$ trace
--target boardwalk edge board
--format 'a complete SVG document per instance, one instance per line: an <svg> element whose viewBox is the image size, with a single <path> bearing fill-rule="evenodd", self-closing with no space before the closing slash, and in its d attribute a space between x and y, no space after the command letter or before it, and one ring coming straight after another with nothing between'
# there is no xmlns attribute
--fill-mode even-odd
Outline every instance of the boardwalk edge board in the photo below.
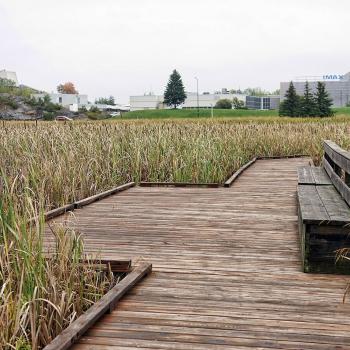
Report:
<svg viewBox="0 0 350 350"><path fill-rule="evenodd" d="M121 192L135 186L135 182L131 182L114 188L95 195L86 198L81 200L77 201L74 203L75 209L80 208L84 206L92 203L107 197L116 193Z"/></svg>
<svg viewBox="0 0 350 350"><path fill-rule="evenodd" d="M140 182L138 186L145 187L200 187L209 188L230 187L235 180L250 166L257 160L278 159L308 157L308 155L289 155L285 156L259 156L255 157L236 171L223 185L219 183L202 183L180 182ZM49 220L66 213L75 210L112 195L130 188L136 186L136 182L130 182L94 195L75 202L49 211L44 214L45 221ZM38 219L38 216L29 220L30 223Z"/></svg>
<svg viewBox="0 0 350 350"><path fill-rule="evenodd" d="M136 185L135 182L130 182L125 184L124 184L103 192L83 199L70 204L65 205L61 207L54 209L44 213L44 217L45 221L47 221L54 218L64 214L68 212L71 212L82 207L112 195L126 190ZM29 219L29 225L37 220L38 220L38 216Z"/></svg>
<svg viewBox="0 0 350 350"><path fill-rule="evenodd" d="M295 158L299 158L310 157L310 155L306 154L296 154L294 155L273 156L259 156L258 155L257 160L261 160L278 159L284 159Z"/></svg>
<svg viewBox="0 0 350 350"><path fill-rule="evenodd" d="M228 180L224 184L218 183L203 183L181 182L151 182L143 181L139 183L139 186L144 187L197 187L214 188L218 188L223 186L226 187L230 187L235 180L250 166L257 160L279 159L296 158L309 157L309 155L297 154L296 155L276 156L259 156L255 157L245 164L230 176Z"/></svg>
<svg viewBox="0 0 350 350"><path fill-rule="evenodd" d="M140 182L139 186L144 187L193 187L200 187L213 188L217 188L223 186L219 183L200 183L180 182Z"/></svg>
<svg viewBox="0 0 350 350"><path fill-rule="evenodd" d="M231 186L236 179L248 168L257 161L257 157L255 157L247 163L245 164L240 168L224 183L224 187L231 187Z"/></svg>
<svg viewBox="0 0 350 350"><path fill-rule="evenodd" d="M131 260L117 260L95 259L80 259L79 262L81 264L92 264L97 267L95 268L101 269L105 265L104 270L109 270L114 273L129 273L132 271Z"/></svg>
<svg viewBox="0 0 350 350"><path fill-rule="evenodd" d="M129 273L121 282L117 284L83 314L64 330L49 344L43 350L66 350L75 342L93 325L105 314L114 310L119 300L140 281L147 275L151 273L153 265L147 262L142 262Z"/></svg>

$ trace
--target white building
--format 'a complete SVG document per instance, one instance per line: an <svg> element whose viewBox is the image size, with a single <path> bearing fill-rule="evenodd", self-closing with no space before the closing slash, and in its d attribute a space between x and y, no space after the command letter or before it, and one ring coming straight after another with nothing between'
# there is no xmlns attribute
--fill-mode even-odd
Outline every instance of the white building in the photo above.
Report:
<svg viewBox="0 0 350 350"><path fill-rule="evenodd" d="M18 82L16 72L8 71L4 69L5 70L0 70L0 78L5 79L11 80L15 82L16 86L18 86Z"/></svg>
<svg viewBox="0 0 350 350"><path fill-rule="evenodd" d="M197 103L199 108L209 108L214 107L218 100L223 99L228 99L232 101L234 97L238 99L245 103L246 99L246 95L241 94L219 93L212 94L208 93L198 94L198 103L197 101L197 94L192 92L187 92L187 97L184 103L178 107L183 108L197 108ZM133 111L151 109L158 109L171 108L164 104L164 95L158 95L148 94L150 95L136 96L130 96L130 110Z"/></svg>
<svg viewBox="0 0 350 350"><path fill-rule="evenodd" d="M49 96L52 103L58 104L66 108L71 108L69 107L75 105L79 107L88 105L88 95L74 94L51 93L50 94L44 93L40 93L38 94L33 94L32 96L36 99L42 98L42 99L47 95Z"/></svg>

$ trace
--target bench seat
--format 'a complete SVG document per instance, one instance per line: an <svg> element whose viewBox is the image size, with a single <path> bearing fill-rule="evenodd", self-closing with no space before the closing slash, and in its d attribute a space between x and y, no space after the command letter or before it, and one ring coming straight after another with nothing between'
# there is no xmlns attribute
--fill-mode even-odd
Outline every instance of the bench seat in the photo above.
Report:
<svg viewBox="0 0 350 350"><path fill-rule="evenodd" d="M333 185L329 177L323 168L311 167L300 167L298 170L298 186L297 190L298 200L299 227L303 265L304 272L323 273L343 273L350 274L350 266L345 260L336 260L337 250L350 246L350 209L346 202Z"/></svg>
<svg viewBox="0 0 350 350"><path fill-rule="evenodd" d="M298 184L303 185L333 185L331 180L324 169L324 168L320 167L302 166L298 168Z"/></svg>

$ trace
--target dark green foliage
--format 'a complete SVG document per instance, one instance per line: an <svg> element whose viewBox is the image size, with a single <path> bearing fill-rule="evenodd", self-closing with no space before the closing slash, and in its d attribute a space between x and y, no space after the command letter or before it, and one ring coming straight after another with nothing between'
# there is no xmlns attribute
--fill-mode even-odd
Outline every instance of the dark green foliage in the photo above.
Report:
<svg viewBox="0 0 350 350"><path fill-rule="evenodd" d="M12 96L0 96L0 107L9 107L13 109L17 109L18 108L18 104L17 103Z"/></svg>
<svg viewBox="0 0 350 350"><path fill-rule="evenodd" d="M317 113L319 117L329 117L334 115L334 112L331 107L332 105L332 99L330 98L328 93L325 88L325 84L321 82L318 82L317 87L317 89L315 97L317 105Z"/></svg>
<svg viewBox="0 0 350 350"><path fill-rule="evenodd" d="M232 101L232 105L234 109L247 109L247 108L242 100L240 100L236 97L234 97Z"/></svg>
<svg viewBox="0 0 350 350"><path fill-rule="evenodd" d="M178 105L183 104L187 96L186 95L183 83L180 75L175 69L172 74L170 76L164 95L164 103L168 105L168 106L172 106L176 109Z"/></svg>
<svg viewBox="0 0 350 350"><path fill-rule="evenodd" d="M89 110L91 111L86 112L87 117L91 120L98 120L109 119L110 117L110 116L100 111L96 112Z"/></svg>
<svg viewBox="0 0 350 350"><path fill-rule="evenodd" d="M301 103L300 98L297 94L294 86L292 82L291 81L289 87L285 95L285 100L281 102L279 110L279 115L282 116L297 117L301 115L301 111L300 109Z"/></svg>
<svg viewBox="0 0 350 350"><path fill-rule="evenodd" d="M42 114L42 116L43 120L50 121L54 120L55 118L55 114L54 112L50 112L44 111Z"/></svg>
<svg viewBox="0 0 350 350"><path fill-rule="evenodd" d="M218 100L215 106L216 109L232 109L232 102L228 99L220 99L222 100Z"/></svg>
<svg viewBox="0 0 350 350"><path fill-rule="evenodd" d="M114 106L115 104L115 100L113 96L109 96L108 98L99 97L101 98L95 100L95 103L98 104L103 104L110 105Z"/></svg>
<svg viewBox="0 0 350 350"><path fill-rule="evenodd" d="M0 87L13 88L15 88L16 84L13 80L8 79L4 78L0 78Z"/></svg>
<svg viewBox="0 0 350 350"><path fill-rule="evenodd" d="M93 106L88 110L91 112L97 113L101 111L97 108L99 107Z"/></svg>
<svg viewBox="0 0 350 350"><path fill-rule="evenodd" d="M312 92L311 90L308 82L305 83L304 95L300 100L300 115L304 117L314 117L318 115L318 109L315 97Z"/></svg>
<svg viewBox="0 0 350 350"><path fill-rule="evenodd" d="M285 100L281 102L279 112L279 116L302 117L326 117L333 116L334 112L331 107L332 105L332 100L329 96L328 92L326 90L325 85L322 81L317 83L317 90L315 94L313 94L309 86L308 82L305 83L304 95L301 97L297 95L293 84L291 81L289 88L286 93Z"/></svg>

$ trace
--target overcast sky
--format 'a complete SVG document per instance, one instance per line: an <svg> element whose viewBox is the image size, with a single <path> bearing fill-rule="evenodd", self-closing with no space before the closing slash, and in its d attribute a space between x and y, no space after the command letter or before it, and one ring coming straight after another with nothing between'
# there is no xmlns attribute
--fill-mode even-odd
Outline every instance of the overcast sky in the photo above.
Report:
<svg viewBox="0 0 350 350"><path fill-rule="evenodd" d="M196 91L195 75L199 78L200 91L213 91L223 88L241 88L258 86L271 90L279 88L279 81L288 81L297 76L307 75L340 74L350 71L350 28L349 24L350 0L252 0L248 1L220 0L213 1L201 0L59 0L0 0L0 69L15 70L21 83L51 92L60 82L73 81L80 93L87 93L92 102L96 96L114 95L118 102L128 103L130 95L143 94L147 92L162 93L172 69L176 68L182 76L187 91Z"/></svg>

